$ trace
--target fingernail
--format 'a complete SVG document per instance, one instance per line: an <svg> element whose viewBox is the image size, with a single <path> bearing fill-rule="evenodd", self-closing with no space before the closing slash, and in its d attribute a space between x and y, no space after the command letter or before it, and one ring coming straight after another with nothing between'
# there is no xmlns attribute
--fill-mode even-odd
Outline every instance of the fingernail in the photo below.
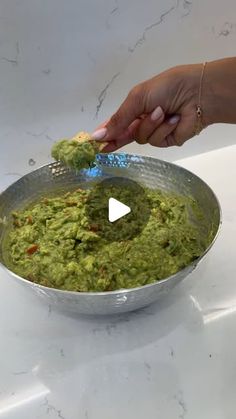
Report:
<svg viewBox="0 0 236 419"><path fill-rule="evenodd" d="M152 121L157 121L155 120L161 119L159 118L163 115L163 111L161 107L159 106L151 113L151 117L150 117Z"/></svg>
<svg viewBox="0 0 236 419"><path fill-rule="evenodd" d="M101 128L95 131L91 134L92 139L97 140L101 140L106 136L107 132L107 128L106 127L102 127L104 128Z"/></svg>
<svg viewBox="0 0 236 419"><path fill-rule="evenodd" d="M180 117L179 115L178 115L174 115L172 116L167 120L168 124L173 125L175 125L178 121L179 123Z"/></svg>

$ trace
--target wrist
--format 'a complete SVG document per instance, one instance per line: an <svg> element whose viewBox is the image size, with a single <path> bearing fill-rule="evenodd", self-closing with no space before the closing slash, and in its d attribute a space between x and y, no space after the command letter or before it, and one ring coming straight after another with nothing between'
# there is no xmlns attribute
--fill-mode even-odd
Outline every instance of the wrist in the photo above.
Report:
<svg viewBox="0 0 236 419"><path fill-rule="evenodd" d="M202 118L204 126L207 126L216 123L236 123L236 58L230 58L209 62L207 63L204 71L204 75L202 83L202 91L201 104L203 112Z"/></svg>

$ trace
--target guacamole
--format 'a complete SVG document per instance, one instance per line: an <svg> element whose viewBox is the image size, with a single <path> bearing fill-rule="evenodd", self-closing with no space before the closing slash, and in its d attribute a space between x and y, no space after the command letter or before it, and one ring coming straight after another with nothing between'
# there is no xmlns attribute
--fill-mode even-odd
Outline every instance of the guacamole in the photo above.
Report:
<svg viewBox="0 0 236 419"><path fill-rule="evenodd" d="M209 243L198 227L199 217L204 217L199 211L195 211L197 204L193 199L146 188L146 194L150 211L150 215L146 223L138 234L130 237L126 234L122 240L120 234L116 236L116 230L136 228L123 217L120 228L114 230L114 236L111 241L104 233L106 226L96 215L96 202L93 198L93 188L88 190L78 189L56 197L46 197L22 210L12 212L12 226L6 240L8 256L7 264L9 268L22 277L39 284L63 290L86 292L98 292L137 287L152 283L174 274L202 255ZM100 199L104 201L104 207L107 206L107 197L102 195ZM93 205L94 211L89 212L87 208ZM124 200L127 193L124 188Z"/></svg>
<svg viewBox="0 0 236 419"><path fill-rule="evenodd" d="M96 154L100 152L106 143L99 143L91 139L91 137L88 133L84 132L80 132L75 136L71 139L63 139L54 143L51 152L52 157L56 160L62 161L65 165L73 169L78 170L85 168L91 167L94 162Z"/></svg>

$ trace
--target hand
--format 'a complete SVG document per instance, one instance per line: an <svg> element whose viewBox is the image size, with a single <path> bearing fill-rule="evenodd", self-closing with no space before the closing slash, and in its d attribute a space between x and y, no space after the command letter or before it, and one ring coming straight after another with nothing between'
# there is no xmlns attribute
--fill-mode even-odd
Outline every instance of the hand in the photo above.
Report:
<svg viewBox="0 0 236 419"><path fill-rule="evenodd" d="M108 146L103 151L108 152L113 151L129 143L134 140L141 144L149 143L154 146L164 147L176 145L179 146L195 135L196 113L196 107L198 100L202 64L194 64L175 67L168 70L134 87L129 94L116 113L93 134L94 139L102 139L109 142ZM207 121L205 121L205 126L207 125Z"/></svg>

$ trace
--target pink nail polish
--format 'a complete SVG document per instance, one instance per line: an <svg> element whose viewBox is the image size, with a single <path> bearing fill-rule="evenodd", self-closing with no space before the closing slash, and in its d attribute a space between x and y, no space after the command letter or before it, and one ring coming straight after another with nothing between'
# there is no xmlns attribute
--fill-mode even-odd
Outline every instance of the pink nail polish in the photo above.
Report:
<svg viewBox="0 0 236 419"><path fill-rule="evenodd" d="M106 137L107 132L107 128L106 127L102 127L104 128L101 128L95 131L91 134L92 139L96 140L100 140L104 139L105 135Z"/></svg>
<svg viewBox="0 0 236 419"><path fill-rule="evenodd" d="M170 117L167 122L169 123L167 124L174 125L178 122L179 122L180 118L180 117L179 115L174 115Z"/></svg>
<svg viewBox="0 0 236 419"><path fill-rule="evenodd" d="M151 113L151 117L150 117L152 121L156 121L156 120L160 119L163 114L163 111L161 107L159 106Z"/></svg>

